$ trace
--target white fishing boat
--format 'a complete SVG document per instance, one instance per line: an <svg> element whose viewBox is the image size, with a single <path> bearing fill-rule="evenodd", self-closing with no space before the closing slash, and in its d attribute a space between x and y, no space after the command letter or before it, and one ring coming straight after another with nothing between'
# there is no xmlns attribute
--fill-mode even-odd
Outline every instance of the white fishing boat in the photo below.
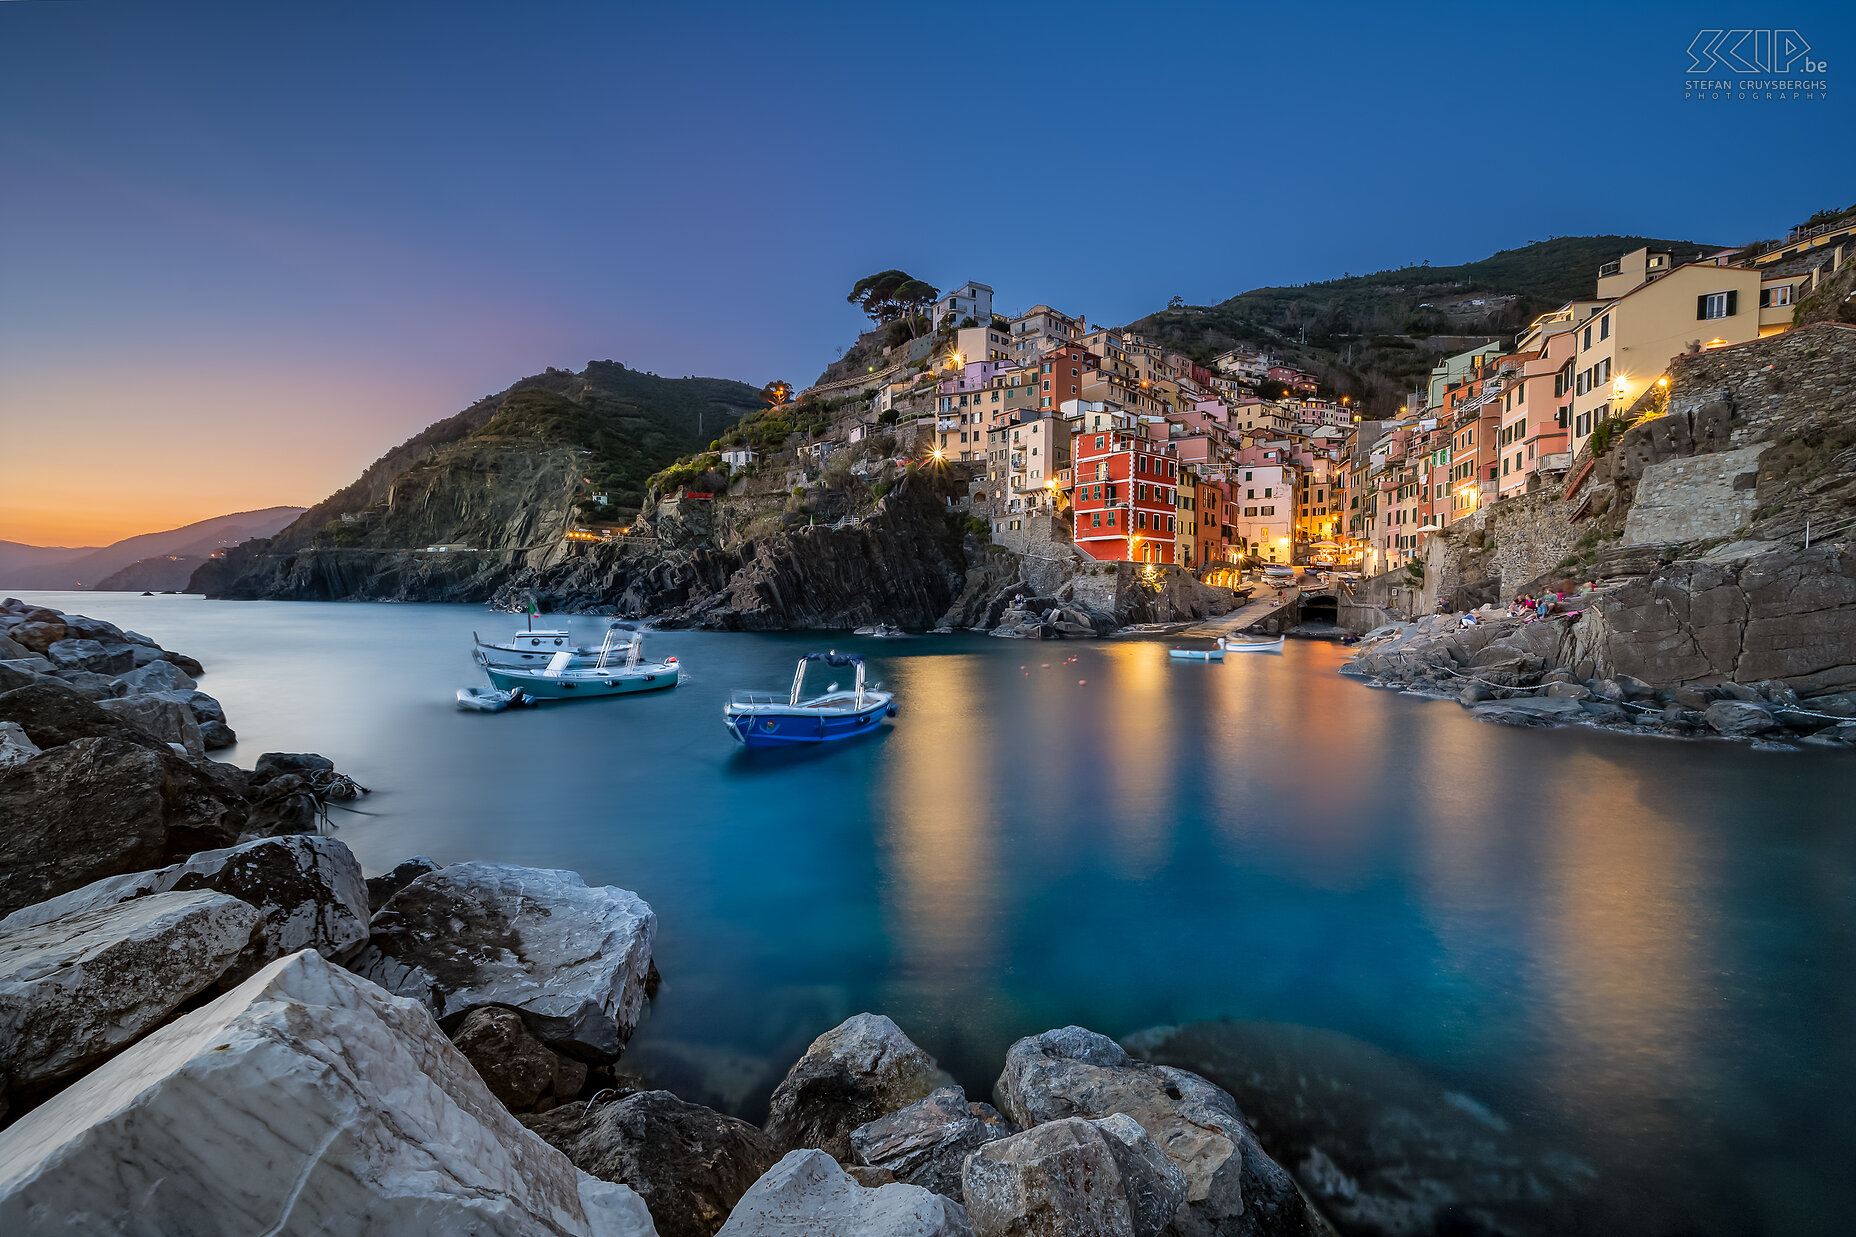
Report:
<svg viewBox="0 0 1856 1237"><path fill-rule="evenodd" d="M1219 640L1221 650L1228 652L1281 652L1284 646L1284 636L1261 640L1241 640L1226 637Z"/></svg>
<svg viewBox="0 0 1856 1237"><path fill-rule="evenodd" d="M681 665L675 656L657 662L645 661L642 656L643 633L615 625L608 629L604 642L588 664L576 664L576 653L565 647L554 653L545 666L530 669L493 666L482 648L477 649L476 658L495 687L504 690L516 689L535 699L569 699L631 694L675 687L680 681Z"/></svg>
<svg viewBox="0 0 1856 1237"><path fill-rule="evenodd" d="M1222 661L1224 657L1224 651L1222 647L1208 649L1195 649L1173 648L1168 651L1169 658L1177 660L1212 661Z"/></svg>
<svg viewBox="0 0 1856 1237"><path fill-rule="evenodd" d="M469 687L459 689L456 694L457 707L463 711L486 712L500 712L508 709L531 706L537 703L519 688L504 690L488 687Z"/></svg>
<svg viewBox="0 0 1856 1237"><path fill-rule="evenodd" d="M482 664L499 668L540 668L549 664L558 652L570 653L570 664L577 666L591 665L601 652L599 646L575 643L568 629L535 629L531 628L517 631L506 641L485 641L477 632L472 632L475 649ZM624 629L624 625L615 621L609 628Z"/></svg>

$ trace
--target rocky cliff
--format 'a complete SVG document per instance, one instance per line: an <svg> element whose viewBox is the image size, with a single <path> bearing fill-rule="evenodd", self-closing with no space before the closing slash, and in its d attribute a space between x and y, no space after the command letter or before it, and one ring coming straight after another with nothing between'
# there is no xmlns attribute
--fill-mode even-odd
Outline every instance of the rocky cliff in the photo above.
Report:
<svg viewBox="0 0 1856 1237"><path fill-rule="evenodd" d="M375 462L362 476L267 540L244 543L198 570L190 588L219 598L483 600L517 571L555 562L568 551L563 534L580 521L623 518L644 504L646 479L667 463L698 448L760 402L752 387L719 378L664 379L609 362L593 362L581 373L553 370L526 379L425 430Z"/></svg>

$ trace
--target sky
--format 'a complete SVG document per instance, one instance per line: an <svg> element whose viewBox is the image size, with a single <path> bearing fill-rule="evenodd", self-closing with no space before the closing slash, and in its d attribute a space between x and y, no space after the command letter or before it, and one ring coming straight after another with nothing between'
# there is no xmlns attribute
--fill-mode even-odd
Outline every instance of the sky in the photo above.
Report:
<svg viewBox="0 0 1856 1237"><path fill-rule="evenodd" d="M321 500L418 429L527 374L609 358L656 373L809 382L867 324L844 296L860 275L898 266L940 287L981 279L1007 312L1043 302L1109 325L1130 321L1178 297L1209 304L1251 287L1318 280L1423 261L1459 262L1554 235L1618 232L1730 244L1778 234L1815 210L1856 203L1848 140L1856 114L1856 5L1637 5L847 4L126 4L24 0L0 4L0 540L91 545L232 511ZM1691 44L1703 26L1796 30L1830 91L1810 101L1685 100Z"/></svg>

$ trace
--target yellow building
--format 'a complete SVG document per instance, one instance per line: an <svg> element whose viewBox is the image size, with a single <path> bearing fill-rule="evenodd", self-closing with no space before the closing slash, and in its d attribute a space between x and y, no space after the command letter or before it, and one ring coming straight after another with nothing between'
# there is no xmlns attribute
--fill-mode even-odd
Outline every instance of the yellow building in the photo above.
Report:
<svg viewBox="0 0 1856 1237"><path fill-rule="evenodd" d="M1672 359L1683 354L1754 339L1762 333L1759 272L1745 267L1700 262L1668 267L1665 256L1641 250L1605 268L1609 272L1640 259L1646 281L1599 306L1579 327L1573 362L1573 400L1571 406L1571 450L1578 451L1605 417L1624 411L1665 372ZM1614 281L1634 276L1635 268L1600 275L1600 289L1622 286Z"/></svg>

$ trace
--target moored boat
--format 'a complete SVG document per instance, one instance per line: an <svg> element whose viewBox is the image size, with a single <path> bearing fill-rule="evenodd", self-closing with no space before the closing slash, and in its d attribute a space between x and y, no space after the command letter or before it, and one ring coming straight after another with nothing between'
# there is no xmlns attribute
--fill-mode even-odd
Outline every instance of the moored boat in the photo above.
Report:
<svg viewBox="0 0 1856 1237"><path fill-rule="evenodd" d="M803 746L852 738L873 731L896 712L893 694L867 687L864 661L859 655L831 652L808 654L799 660L789 693L783 697L776 693L736 691L724 709L724 721L731 735L748 748ZM831 667L855 667L855 680L851 690L840 690L835 681L821 694L806 697L804 680L809 665L816 662Z"/></svg>
<svg viewBox="0 0 1856 1237"><path fill-rule="evenodd" d="M577 654L565 647L554 653L543 668L517 668L492 665L483 649L478 649L475 656L496 689L517 689L536 699L569 699L631 694L675 687L680 680L681 666L674 656L659 662L646 662L642 656L642 632L614 626L607 631L604 643L588 664L576 664Z"/></svg>
<svg viewBox="0 0 1856 1237"><path fill-rule="evenodd" d="M1238 640L1226 637L1219 640L1221 650L1228 652L1282 652L1284 645L1284 636L1279 636L1264 640Z"/></svg>
<svg viewBox="0 0 1856 1237"><path fill-rule="evenodd" d="M1223 661L1224 651L1222 647L1207 649L1185 649L1176 647L1168 651L1169 658L1179 660L1216 661Z"/></svg>
<svg viewBox="0 0 1856 1237"><path fill-rule="evenodd" d="M571 653L571 665L590 665L599 655L600 647L575 643L568 629L531 629L514 632L507 641L485 640L473 631L474 646L481 664L503 668L539 668L548 665L556 654L563 651ZM615 623L611 626L623 628L621 624Z"/></svg>
<svg viewBox="0 0 1856 1237"><path fill-rule="evenodd" d="M531 706L538 703L519 688L504 690L487 687L466 687L458 690L456 694L457 707L463 711L488 712L500 712L510 708Z"/></svg>

